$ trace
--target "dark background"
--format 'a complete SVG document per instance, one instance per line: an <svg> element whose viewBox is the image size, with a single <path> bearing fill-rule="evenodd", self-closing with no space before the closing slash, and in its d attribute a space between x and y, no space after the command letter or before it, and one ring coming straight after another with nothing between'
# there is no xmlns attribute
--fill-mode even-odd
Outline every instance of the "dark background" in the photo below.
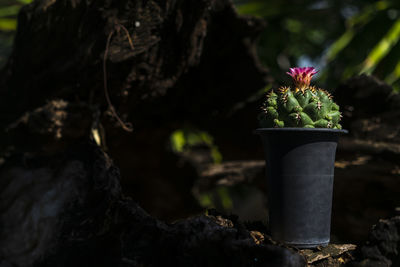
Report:
<svg viewBox="0 0 400 267"><path fill-rule="evenodd" d="M313 83L334 93L345 115L344 126L351 131L349 137L339 145L336 174L332 237L332 241L359 243L366 239L370 228L379 219L394 215L400 203L400 165L398 160L399 128L398 111L378 99L396 94L400 89L400 7L398 1L362 1L328 0L324 1L254 0L245 1L235 0L235 5L239 15L260 17L265 25L257 40L257 54L268 75L264 84L254 85L247 75L232 77L219 73L224 80L239 80L244 93L233 98L228 94L219 101L228 108L222 112L227 119L225 123L209 120L209 115L218 117L218 107L208 106L208 100L214 97L213 91L202 92L196 91L190 97L182 92L197 77L195 72L210 63L202 62L198 68L188 72L168 96L160 101L138 103L135 112L143 110L150 113L142 119L134 113L129 118L137 129L132 134L110 127L91 129L93 137L111 157L121 170L121 179L123 192L134 199L153 216L171 222L205 212L206 208L214 207L223 212L238 214L243 221L267 220L265 185L262 179L262 162L263 157L259 140L251 131L257 127L256 117L265 92L282 84L290 84L290 77L284 73L292 66L313 66L320 70ZM17 27L17 14L22 5L32 1L26 0L14 1L0 0L0 66L4 67L11 52ZM245 161L239 169L260 171L248 182L245 178L226 182L211 173L221 166L234 165L238 161ZM150 103L169 111L164 113L153 113L144 107ZM205 117L192 121L190 115L202 113L205 109ZM376 78L367 77L365 83L354 78L364 74L372 75ZM242 58L231 57L232 66L242 64ZM198 82L206 87L210 77L204 75ZM110 66L114 81L125 74L114 71ZM246 94L246 83L257 89ZM221 54L229 49L229 44L220 47ZM169 115L174 117L173 122L163 123ZM99 79L94 82L101 88L103 80ZM364 146L358 140L371 142ZM110 85L119 85L117 80ZM199 103L193 110L193 103ZM356 108L358 113L350 114Z"/></svg>

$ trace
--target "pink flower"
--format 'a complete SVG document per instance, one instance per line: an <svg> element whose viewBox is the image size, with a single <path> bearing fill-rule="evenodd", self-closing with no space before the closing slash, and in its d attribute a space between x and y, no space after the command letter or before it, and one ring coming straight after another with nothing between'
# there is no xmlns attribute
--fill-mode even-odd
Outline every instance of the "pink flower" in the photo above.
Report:
<svg viewBox="0 0 400 267"><path fill-rule="evenodd" d="M315 75L318 71L314 69L316 68L310 67L298 67L294 68L290 68L290 72L286 73L291 76L293 79L294 85L298 88L304 88L309 86L313 75Z"/></svg>

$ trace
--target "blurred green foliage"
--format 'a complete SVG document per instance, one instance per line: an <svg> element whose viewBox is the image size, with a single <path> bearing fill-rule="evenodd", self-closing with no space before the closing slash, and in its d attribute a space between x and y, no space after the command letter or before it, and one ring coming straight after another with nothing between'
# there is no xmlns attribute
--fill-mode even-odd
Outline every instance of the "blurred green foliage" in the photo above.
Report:
<svg viewBox="0 0 400 267"><path fill-rule="evenodd" d="M212 136L206 132L197 129L192 127L187 127L175 130L170 136L170 147L174 152L179 154L182 153L186 154L192 151L200 148L204 153L204 147L211 158L213 162L217 164L222 162L222 155L215 144ZM228 211L232 210L233 205L229 190L224 187L218 187L208 192L207 192L196 195L198 201L201 206L205 208L216 208L220 210Z"/></svg>
<svg viewBox="0 0 400 267"><path fill-rule="evenodd" d="M0 3L0 67L3 66L8 56L11 51L12 43L17 26L17 16L20 9L24 4L29 4L33 0L1 0Z"/></svg>
<svg viewBox="0 0 400 267"><path fill-rule="evenodd" d="M233 206L232 192L230 192L230 188L221 186L217 187L212 190L208 192L203 193L198 196L197 197L200 205L205 208L209 209L210 208L215 208L218 210L228 212L232 212Z"/></svg>
<svg viewBox="0 0 400 267"><path fill-rule="evenodd" d="M214 144L213 137L206 132L202 131L192 128L182 128L184 129L179 129L173 132L170 137L170 144L173 151L177 153L180 153L194 149L198 146L204 146L209 148L211 156L215 164L216 163L220 163L222 160L222 156L218 149L218 147Z"/></svg>
<svg viewBox="0 0 400 267"><path fill-rule="evenodd" d="M298 66L313 66L321 70L318 76L317 84L327 88L333 89L342 81L354 75L365 73L374 75L392 85L398 91L400 87L400 42L400 1L394 0L389 1L355 0L307 0L303 1L295 0L235 0L235 4L239 13L261 17L266 21L267 26L260 39L258 52L263 63L280 82L289 82L289 77L285 77L285 73L289 67Z"/></svg>

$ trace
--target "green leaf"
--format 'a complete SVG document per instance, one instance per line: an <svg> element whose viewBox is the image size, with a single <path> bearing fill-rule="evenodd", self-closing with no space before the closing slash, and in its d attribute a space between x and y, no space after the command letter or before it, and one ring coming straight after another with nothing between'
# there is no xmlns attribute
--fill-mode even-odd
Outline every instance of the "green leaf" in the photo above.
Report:
<svg viewBox="0 0 400 267"><path fill-rule="evenodd" d="M198 199L199 203L202 207L209 208L216 206L213 203L211 195L208 193L203 193L199 195Z"/></svg>
<svg viewBox="0 0 400 267"><path fill-rule="evenodd" d="M283 9L290 9L281 1L277 1L273 2L262 0L250 0L243 4L238 4L237 6L237 10L239 14L244 15L250 15L264 18L279 15L283 12Z"/></svg>
<svg viewBox="0 0 400 267"><path fill-rule="evenodd" d="M221 201L222 206L224 209L224 210L228 211L232 210L233 206L233 202L229 193L228 189L224 187L220 187L216 189L219 197Z"/></svg>
<svg viewBox="0 0 400 267"><path fill-rule="evenodd" d="M395 67L395 69L385 78L385 82L389 84L390 85L391 85L397 81L398 79L399 81L400 75L400 61Z"/></svg>
<svg viewBox="0 0 400 267"><path fill-rule="evenodd" d="M215 144L212 136L206 132L200 131L195 129L185 128L183 129L179 129L173 132L170 136L170 144L173 151L177 153L181 153L189 150L197 145L206 144L210 149L211 155L215 163L222 163L222 155Z"/></svg>
<svg viewBox="0 0 400 267"><path fill-rule="evenodd" d="M285 28L290 32L295 33L299 33L302 29L302 25L301 21L288 18L285 22Z"/></svg>
<svg viewBox="0 0 400 267"><path fill-rule="evenodd" d="M183 149L186 143L186 142L183 131L182 130L178 130L174 132L173 132L170 138L171 138L171 147L173 151L178 152L183 152Z"/></svg>
<svg viewBox="0 0 400 267"><path fill-rule="evenodd" d="M32 0L16 0L20 3L23 4L29 4L34 1Z"/></svg>
<svg viewBox="0 0 400 267"><path fill-rule="evenodd" d="M393 46L399 41L400 37L400 19L398 19L389 30L382 40L375 46L362 64L362 67L360 73L364 73L371 74L374 70L376 66L380 61L384 57L388 54Z"/></svg>
<svg viewBox="0 0 400 267"><path fill-rule="evenodd" d="M356 33L356 28L365 25L374 18L377 11L388 9L390 7L390 3L387 1L381 1L367 6L359 13L350 18L347 22L347 30L330 46L325 55L327 62L329 62L336 58L336 57L352 40Z"/></svg>
<svg viewBox="0 0 400 267"><path fill-rule="evenodd" d="M355 34L355 31L352 29L348 29L344 34L331 45L327 52L325 56L326 57L326 61L329 62L336 58L337 55L350 43L353 38Z"/></svg>
<svg viewBox="0 0 400 267"><path fill-rule="evenodd" d="M17 20L15 19L0 18L0 31L15 31L17 27Z"/></svg>
<svg viewBox="0 0 400 267"><path fill-rule="evenodd" d="M11 6L1 7L0 10L0 18L9 17L9 16L13 16L17 15L21 6L17 5L13 5Z"/></svg>

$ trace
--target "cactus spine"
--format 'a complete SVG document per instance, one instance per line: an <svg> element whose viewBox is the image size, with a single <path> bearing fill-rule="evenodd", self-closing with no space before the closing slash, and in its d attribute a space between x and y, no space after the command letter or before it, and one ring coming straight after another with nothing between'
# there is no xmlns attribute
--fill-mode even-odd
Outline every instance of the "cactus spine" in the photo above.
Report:
<svg viewBox="0 0 400 267"><path fill-rule="evenodd" d="M294 127L317 128L324 128L341 129L339 122L341 118L341 114L339 110L339 106L333 102L332 97L328 92L310 85L311 78L317 71L311 67L306 68L291 68L290 76L292 76L294 83L294 89L287 87L280 87L277 92L272 91L268 94L262 107L262 111L259 116L260 127Z"/></svg>

